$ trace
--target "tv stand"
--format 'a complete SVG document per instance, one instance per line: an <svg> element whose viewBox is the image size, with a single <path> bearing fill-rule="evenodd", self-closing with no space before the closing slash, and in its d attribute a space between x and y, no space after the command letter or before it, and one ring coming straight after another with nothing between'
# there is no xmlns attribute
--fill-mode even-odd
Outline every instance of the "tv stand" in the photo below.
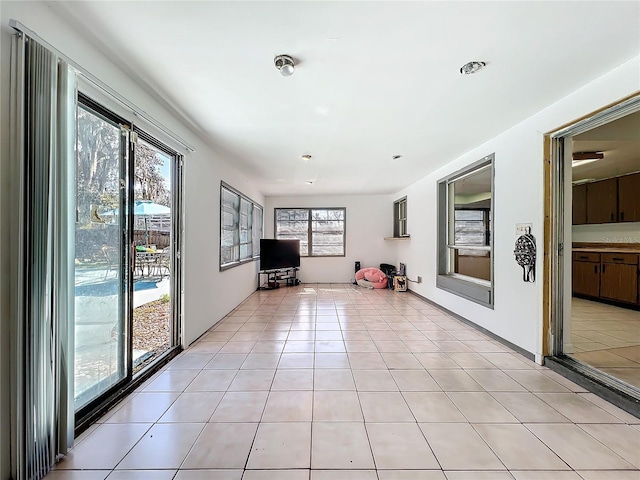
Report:
<svg viewBox="0 0 640 480"><path fill-rule="evenodd" d="M300 283L297 277L297 272L300 267L288 267L288 268L260 271L258 274L258 290L269 290L279 288L281 284L279 283L284 281L286 286L296 286ZM266 282L263 284L263 276L266 276Z"/></svg>

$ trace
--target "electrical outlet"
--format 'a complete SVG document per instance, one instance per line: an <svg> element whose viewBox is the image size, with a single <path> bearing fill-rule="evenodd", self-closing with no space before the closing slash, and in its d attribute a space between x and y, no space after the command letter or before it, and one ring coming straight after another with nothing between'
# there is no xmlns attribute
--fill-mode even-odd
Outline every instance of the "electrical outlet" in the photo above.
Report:
<svg viewBox="0 0 640 480"><path fill-rule="evenodd" d="M516 226L516 235L519 236L523 235L527 233L527 228L531 229L532 231L532 223L517 223Z"/></svg>
<svg viewBox="0 0 640 480"><path fill-rule="evenodd" d="M417 283L422 283L422 278L423 277L419 276L417 278Z"/></svg>

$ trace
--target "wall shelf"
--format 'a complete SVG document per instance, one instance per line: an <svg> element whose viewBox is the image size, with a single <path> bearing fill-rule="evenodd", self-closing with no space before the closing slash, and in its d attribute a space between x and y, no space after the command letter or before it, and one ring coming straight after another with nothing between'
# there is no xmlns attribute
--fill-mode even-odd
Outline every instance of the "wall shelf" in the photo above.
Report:
<svg viewBox="0 0 640 480"><path fill-rule="evenodd" d="M408 234L407 236L397 237L384 237L384 240L408 240L411 238Z"/></svg>

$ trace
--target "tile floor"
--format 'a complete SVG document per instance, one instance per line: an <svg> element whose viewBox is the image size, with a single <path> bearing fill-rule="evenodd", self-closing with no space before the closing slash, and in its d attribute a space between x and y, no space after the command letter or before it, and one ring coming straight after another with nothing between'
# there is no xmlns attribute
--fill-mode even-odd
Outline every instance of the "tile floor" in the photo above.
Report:
<svg viewBox="0 0 640 480"><path fill-rule="evenodd" d="M355 288L350 285L307 285L255 293L170 364L88 430L47 479L108 480L466 480L569 480L640 479L640 421L551 371L532 362L408 293Z"/></svg>
<svg viewBox="0 0 640 480"><path fill-rule="evenodd" d="M571 327L571 343L573 350L571 356L640 389L640 311L622 308L598 302L573 297L572 302Z"/></svg>

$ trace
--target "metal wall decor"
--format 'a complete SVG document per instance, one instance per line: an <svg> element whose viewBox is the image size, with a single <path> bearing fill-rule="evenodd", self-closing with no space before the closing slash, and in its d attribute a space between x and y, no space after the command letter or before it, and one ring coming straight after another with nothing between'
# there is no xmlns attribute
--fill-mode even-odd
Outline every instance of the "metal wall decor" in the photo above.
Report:
<svg viewBox="0 0 640 480"><path fill-rule="evenodd" d="M535 238L531 233L531 227L526 227L526 234L520 236L516 241L514 253L516 261L523 269L523 281L532 283L535 282L536 243L535 242Z"/></svg>

